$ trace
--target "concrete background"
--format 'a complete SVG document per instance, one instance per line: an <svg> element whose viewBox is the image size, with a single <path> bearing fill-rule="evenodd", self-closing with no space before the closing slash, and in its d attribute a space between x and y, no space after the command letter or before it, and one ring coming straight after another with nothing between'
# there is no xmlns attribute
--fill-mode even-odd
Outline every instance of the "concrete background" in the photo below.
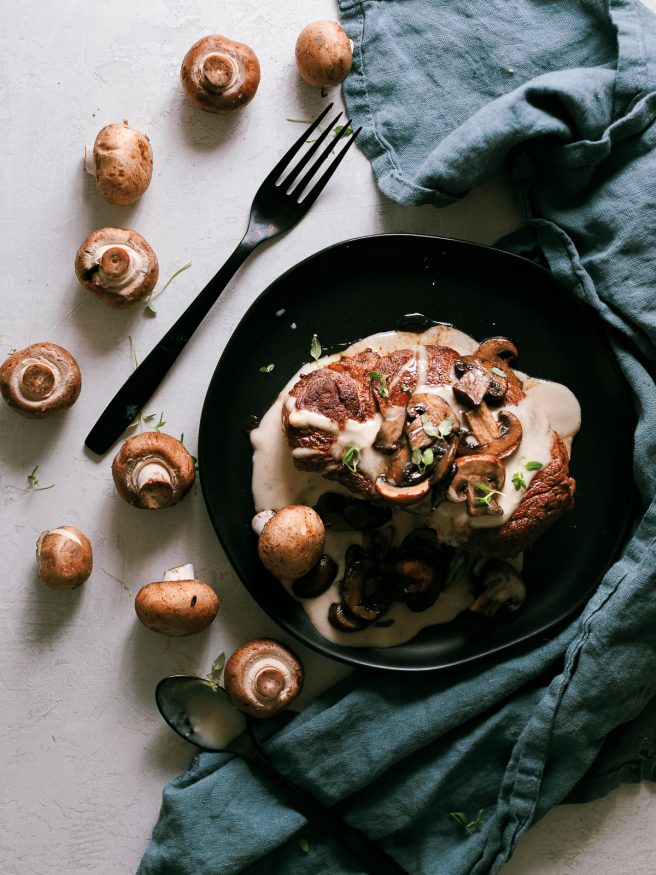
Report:
<svg viewBox="0 0 656 875"><path fill-rule="evenodd" d="M250 200L260 180L301 129L286 117L312 117L325 102L294 73L294 45L298 32L309 20L337 17L334 0L223 3L114 0L112 4L63 0L55 5L29 0L5 10L0 42L0 104L3 124L0 199L2 286L0 353L46 339L70 348L83 368L82 398L67 415L39 423L25 420L0 405L0 505L5 557L0 614L3 655L0 664L0 858L3 875L135 872L158 812L163 784L186 767L191 749L164 726L152 701L155 682L167 673L204 673L220 650L229 653L247 638L269 634L286 637L254 604L232 572L211 530L198 485L181 505L162 514L140 513L116 498L110 476L110 456L99 460L83 450L83 438L108 399L133 369L129 335L142 358L232 250L243 233ZM250 302L279 274L317 249L352 236L388 231L442 234L490 244L521 221L507 192L495 185L446 210L400 208L377 193L368 162L355 149L303 223L248 262L145 411L165 414L165 431L184 438L193 453L205 390L224 344ZM654 873L656 818L652 786L622 788L595 804L557 808L527 835L502 875ZM185 261L193 262L157 302L158 316L148 319L140 305L129 312L112 312L78 286L72 268L76 249L92 229L110 224L134 227L146 237L159 256L162 280ZM227 119L198 112L183 98L177 75L183 54L197 38L216 31L252 45L261 60L263 83L248 110ZM172 640L148 632L135 621L132 601L141 584L160 578L166 567L193 560L199 577L214 584L222 599L221 613L208 632L185 640ZM132 207L111 207L98 197L92 179L82 173L82 152L103 125L125 119L150 136L156 161L148 195ZM40 531L65 523L79 526L93 542L96 567L87 585L71 593L51 592L35 576L34 545ZM299 647L308 674L305 702L344 674L345 669ZM36 464L41 485L56 484L46 491L30 490L26 478Z"/></svg>

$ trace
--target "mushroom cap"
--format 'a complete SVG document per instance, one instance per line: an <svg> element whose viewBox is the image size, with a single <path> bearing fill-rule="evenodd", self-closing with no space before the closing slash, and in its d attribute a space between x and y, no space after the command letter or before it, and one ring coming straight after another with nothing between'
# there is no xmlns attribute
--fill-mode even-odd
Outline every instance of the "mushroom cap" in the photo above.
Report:
<svg viewBox="0 0 656 875"><path fill-rule="evenodd" d="M303 576L318 562L323 553L325 541L325 527L319 515L312 508L302 505L290 505L280 510L265 524L258 542L258 551L261 561L270 573L283 580L293 580Z"/></svg>
<svg viewBox="0 0 656 875"><path fill-rule="evenodd" d="M60 590L71 590L84 583L90 575L93 567L92 547L87 537L75 527L63 525L41 533L36 544L36 554L39 578L51 589Z"/></svg>
<svg viewBox="0 0 656 875"><path fill-rule="evenodd" d="M250 47L220 35L210 35L197 41L188 51L183 60L180 73L182 85L186 95L198 108L209 112L218 113L232 111L246 106L254 97L260 81L260 66L256 55Z"/></svg>
<svg viewBox="0 0 656 875"><path fill-rule="evenodd" d="M351 69L352 59L352 43L343 28L336 21L320 20L307 25L300 33L296 43L295 53L298 70L305 82L311 86L320 87L338 85L345 79Z"/></svg>
<svg viewBox="0 0 656 875"><path fill-rule="evenodd" d="M400 486L390 483L383 477L378 477L375 483L375 487L376 491L381 498L397 506L406 506L418 503L430 493L431 485L430 478L408 486Z"/></svg>
<svg viewBox="0 0 656 875"><path fill-rule="evenodd" d="M211 624L219 610L220 602L212 587L205 583L196 579L158 581L147 584L140 589L135 599L135 611L140 621L150 630L174 637L184 636L198 633Z"/></svg>
<svg viewBox="0 0 656 875"><path fill-rule="evenodd" d="M169 435L158 432L145 432L134 436L124 442L112 463L112 474L117 491L124 500L136 507L146 509L160 509L177 504L190 489L195 479L195 467L192 457L181 442Z"/></svg>
<svg viewBox="0 0 656 875"><path fill-rule="evenodd" d="M159 275L158 260L153 250L144 238L136 231L122 228L106 227L91 232L78 249L75 260L75 271L79 282L93 293L104 303L113 308L126 308L149 296L155 288Z"/></svg>
<svg viewBox="0 0 656 875"><path fill-rule="evenodd" d="M78 398L81 390L81 373L76 360L65 348L49 342L42 342L33 344L10 355L0 367L0 391L7 404L27 418L44 418L54 413L70 408Z"/></svg>
<svg viewBox="0 0 656 875"><path fill-rule="evenodd" d="M102 197L111 204L126 205L135 202L147 189L151 181L153 166L153 154L148 137L128 125L126 120L119 124L110 124L101 129L96 138L93 149L93 153L97 188Z"/></svg>
<svg viewBox="0 0 656 875"><path fill-rule="evenodd" d="M294 653L281 643L271 639L255 639L244 644L233 653L226 664L224 674L225 689L232 703L243 712L257 718L265 718L271 716L289 705L301 691L304 680L304 673L302 665Z"/></svg>

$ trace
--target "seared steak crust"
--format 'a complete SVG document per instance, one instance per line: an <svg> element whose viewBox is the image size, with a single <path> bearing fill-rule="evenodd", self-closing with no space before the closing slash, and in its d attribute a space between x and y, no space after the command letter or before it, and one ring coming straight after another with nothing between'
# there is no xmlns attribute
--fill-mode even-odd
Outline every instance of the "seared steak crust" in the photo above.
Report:
<svg viewBox="0 0 656 875"><path fill-rule="evenodd" d="M569 475L569 456L560 435L554 432L551 462L535 474L523 499L508 521L498 528L472 530L466 546L474 552L499 558L506 558L519 554L543 535L552 524L573 507L576 483Z"/></svg>

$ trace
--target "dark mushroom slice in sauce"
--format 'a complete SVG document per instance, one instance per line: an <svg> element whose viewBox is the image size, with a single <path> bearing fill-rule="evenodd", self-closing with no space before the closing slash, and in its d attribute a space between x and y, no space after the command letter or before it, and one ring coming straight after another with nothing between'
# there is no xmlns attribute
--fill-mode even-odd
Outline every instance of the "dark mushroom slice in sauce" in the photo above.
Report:
<svg viewBox="0 0 656 875"><path fill-rule="evenodd" d="M385 525L391 518L391 510L371 503L367 501L353 498L335 492L325 492L319 498L315 506L316 511L322 519L326 528L335 531L365 531Z"/></svg>
<svg viewBox="0 0 656 875"><path fill-rule="evenodd" d="M331 625L337 630L343 632L357 632L367 627L370 623L352 615L346 606L342 603L332 603L329 609L328 615L328 619Z"/></svg>
<svg viewBox="0 0 656 875"><path fill-rule="evenodd" d="M314 598L320 595L326 591L334 581L337 574L338 567L336 562L327 554L323 554L315 566L303 576L295 580L292 585L293 593L300 598Z"/></svg>
<svg viewBox="0 0 656 875"><path fill-rule="evenodd" d="M423 449L433 444L435 440L441 436L440 428L444 428L443 423L449 423L448 435L459 430L459 418L448 403L438 395L426 393L416 393L409 399L407 411L407 420L405 431L409 446L413 449L417 448Z"/></svg>
<svg viewBox="0 0 656 875"><path fill-rule="evenodd" d="M453 386L454 395L461 402L473 406L479 405L488 393L492 383L492 377L487 369L471 355L460 359L455 363L454 368L455 373L459 378Z"/></svg>
<svg viewBox="0 0 656 875"><path fill-rule="evenodd" d="M502 607L511 612L517 611L524 603L526 595L526 589L520 573L510 564L496 559L492 559L487 561L478 573L477 589L483 589L468 610L489 617L494 616Z"/></svg>
<svg viewBox="0 0 656 875"><path fill-rule="evenodd" d="M429 528L416 530L406 537L389 561L383 566L383 573L386 589L392 598L405 601L409 608L414 611L423 611L435 602L443 588L445 573L444 556L435 531Z"/></svg>
<svg viewBox="0 0 656 875"><path fill-rule="evenodd" d="M343 603L348 609L352 615L366 622L372 622L380 618L389 608L390 604L383 594L376 564L368 560L363 560L354 564L346 569L343 581L340 586L340 595Z"/></svg>
<svg viewBox="0 0 656 875"><path fill-rule="evenodd" d="M503 465L496 456L482 454L462 457L456 459L456 472L447 491L447 500L456 503L467 502L467 511L470 516L493 515L499 515L504 513L497 500L497 493L502 489L505 482L505 470Z"/></svg>

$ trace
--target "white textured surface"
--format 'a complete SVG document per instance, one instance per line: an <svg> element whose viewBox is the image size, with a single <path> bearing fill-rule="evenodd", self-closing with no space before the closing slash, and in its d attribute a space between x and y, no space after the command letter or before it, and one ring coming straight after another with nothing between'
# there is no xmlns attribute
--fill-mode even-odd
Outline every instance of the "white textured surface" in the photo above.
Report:
<svg viewBox="0 0 656 875"><path fill-rule="evenodd" d="M81 398L67 416L43 422L27 421L0 406L0 500L5 561L0 617L3 653L0 665L0 855L2 875L134 872L158 812L163 783L185 767L191 750L162 724L153 702L154 684L165 674L204 672L221 649L228 653L248 637L281 633L252 602L228 566L205 514L199 488L175 509L155 514L133 510L115 497L109 470L111 456L100 460L83 451L83 438L109 397L132 369L129 334L142 357L228 255L243 233L250 199L260 180L301 129L285 118L313 116L324 101L297 79L292 59L296 34L309 20L337 16L333 0L222 3L115 0L111 3L64 0L56 4L25 0L4 17L0 41L0 95L3 135L0 181L1 261L3 266L0 353L43 339L58 342L76 355L85 377ZM348 237L383 231L415 231L491 242L518 223L507 193L494 186L447 210L400 208L378 195L366 159L354 151L303 224L250 260L206 321L146 411L163 411L170 434L184 433L192 453L205 389L224 343L251 301L275 277L311 252ZM594 805L557 809L530 833L503 875L651 872L656 820L650 789L624 788ZM139 306L127 313L111 312L76 284L72 268L75 250L90 230L106 224L129 225L143 233L159 255L162 279L187 259L194 261L158 302L159 316L148 320ZM182 97L177 73L183 53L197 38L217 31L252 45L262 64L262 85L252 105L234 117L213 117L193 109ZM132 601L138 589L168 567L192 560L200 577L214 584L223 601L220 615L208 632L183 641L160 637L136 624ZM106 206L81 168L82 153L102 125L125 118L151 138L155 164L152 185L140 203L125 208ZM79 526L93 542L96 566L90 581L73 593L47 591L35 577L34 545L40 530L63 524ZM298 646L309 676L306 700L344 674L344 669ZM26 476L38 463L40 482L56 486L43 492L28 491Z"/></svg>

